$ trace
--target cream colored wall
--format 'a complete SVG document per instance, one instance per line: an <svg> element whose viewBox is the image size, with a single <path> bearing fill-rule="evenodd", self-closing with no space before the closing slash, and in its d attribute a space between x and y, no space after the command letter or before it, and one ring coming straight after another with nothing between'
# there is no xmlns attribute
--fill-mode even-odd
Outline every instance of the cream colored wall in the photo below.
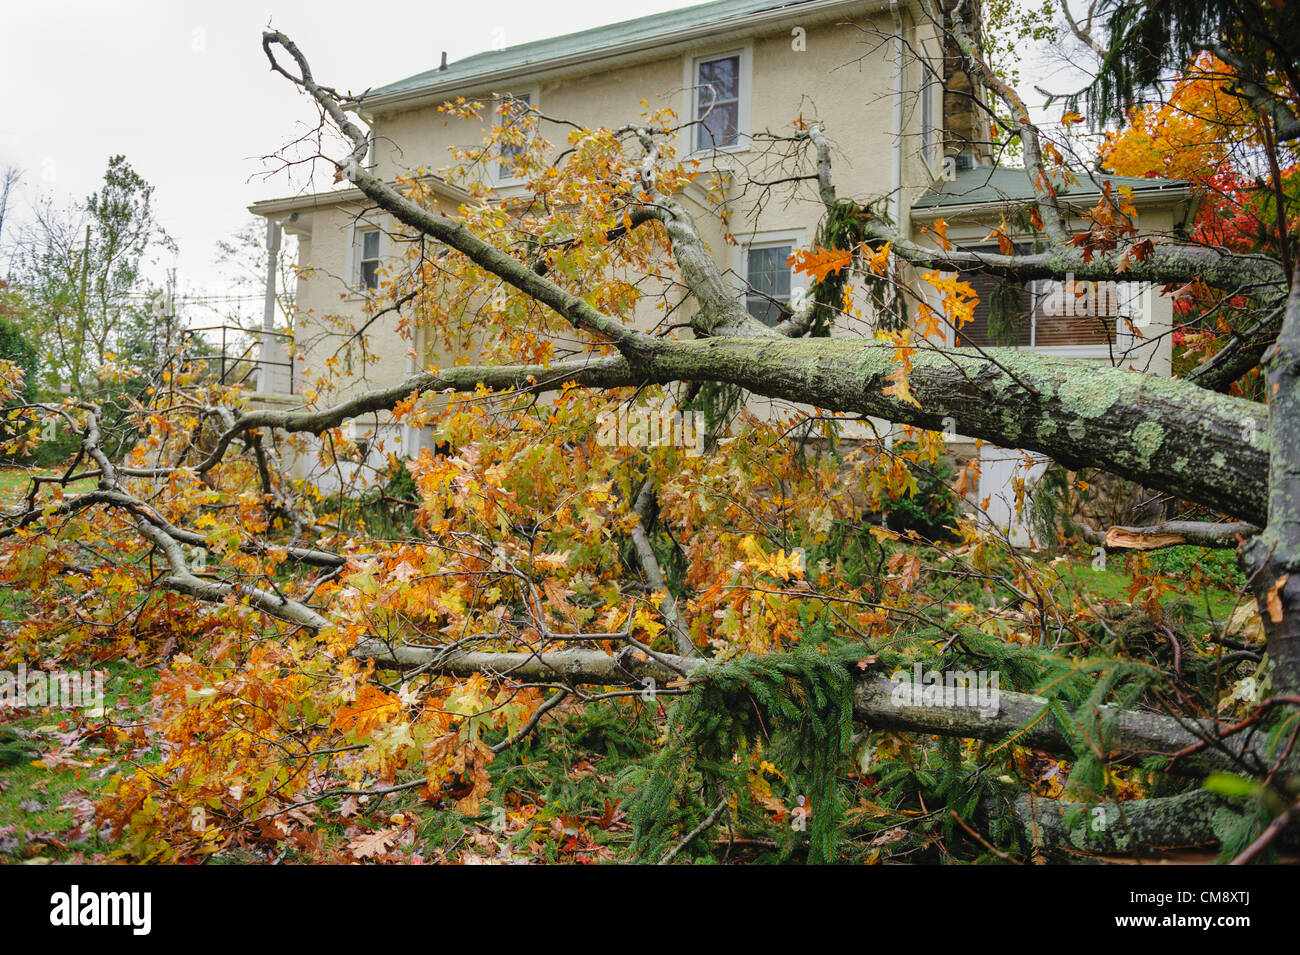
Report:
<svg viewBox="0 0 1300 955"><path fill-rule="evenodd" d="M794 51L789 31L743 42L705 43L688 52L605 72L540 82L509 84L509 88L468 92L467 97L489 104L482 121L450 119L430 105L376 116L376 165L385 177L423 167L431 172L451 165L450 149L480 146L491 120L491 93L533 94L535 105L546 115L592 127L615 128L638 120L644 111L642 98L654 109L670 105L683 120L690 114L690 64L695 58L747 48L751 80L748 131L791 132L797 117L810 121L820 116L838 149L836 179L842 194L856 196L882 192L888 188L892 68L887 62L888 45L866 31L830 24L807 29L805 52ZM568 128L544 123L541 135L562 146ZM888 18L874 20L872 29L889 32ZM689 143L684 132L678 143L679 154L685 154ZM752 160L754 152L745 149L735 158Z"/></svg>
<svg viewBox="0 0 1300 955"><path fill-rule="evenodd" d="M804 52L794 50L789 30L743 42L704 43L689 52L602 73L510 87L496 92L529 93L542 113L588 126L618 127L637 120L644 112L643 99L654 109L670 104L682 119L691 113L689 86L696 58L741 49L750 83L747 132L793 133L796 120L822 121L835 148L834 177L840 195L864 201L887 194L891 188L892 70L889 44L872 35L872 30L888 33L891 21L885 16L863 31L829 23L807 29ZM741 243L775 230L802 231L805 243L812 243L823 209L812 183L774 188L761 215L750 209L758 191L739 182L748 175L763 178L759 153L769 147L762 144L706 157L703 169L732 173L727 205L732 217L731 230ZM449 120L430 105L377 117L377 170L387 177L419 169L438 170L452 164L450 149L480 145L487 131L484 121ZM720 263L738 273L743 269L743 251L723 241L722 228L697 192L687 196L703 236ZM568 128L543 123L542 135L562 146ZM689 133L683 132L676 145L681 156L689 151ZM643 325L654 321L658 313L644 308L638 318ZM503 196L522 191L517 187L506 187Z"/></svg>
<svg viewBox="0 0 1300 955"><path fill-rule="evenodd" d="M833 176L840 197L885 204L893 185L894 115L892 19L884 13L853 28L836 23L807 27L803 52L794 49L789 28L748 40L699 45L690 51L595 74L518 84L494 92L528 93L542 113L588 126L617 127L637 120L645 109L671 105L683 120L691 114L690 85L696 58L741 49L749 85L747 118L741 132L793 133L796 120L822 122L833 147ZM746 176L765 177L760 154L769 147L761 145L705 157L704 169L731 176L726 202L737 244L725 241L721 223L698 189L685 196L714 258L730 270L738 292L744 268L743 244L790 232L810 246L824 210L812 182L773 188L762 213L752 210L757 189L740 184ZM300 302L309 313L301 323L309 367L318 372L340 338L322 335L323 316L343 315L355 322L361 319L360 300L344 297L355 208L316 211L304 264L316 270L303 287ZM452 119L428 105L376 116L376 171L386 178L421 170L435 172L452 164L451 148L478 146L486 133L485 122ZM407 373L407 345L390 330L391 316L371 329L380 361L365 368L341 394L398 380ZM903 157L904 208L929 185L929 174L912 155ZM903 113L905 153L919 149L920 112L914 97L908 97ZM646 328L663 317L647 294L637 312L637 323ZM543 124L542 136L563 146L568 127ZM910 63L904 78L909 89L919 86L921 67ZM679 155L688 153L689 137L683 133L678 144ZM489 102L490 89L466 96ZM760 411L769 402L755 398L752 410ZM520 187L504 187L500 194L520 193ZM810 150L804 172L813 169ZM908 45L916 46L917 37L909 34Z"/></svg>
<svg viewBox="0 0 1300 955"><path fill-rule="evenodd" d="M358 348L342 350L352 332L367 320L364 309L366 299L351 288L353 232L359 221L380 226L382 230L393 230L391 219L372 215L361 221L361 206L333 206L313 212L311 240L301 245L299 265L308 275L300 284L296 341L304 357L303 370L308 378L324 374L332 357L340 370L350 373L339 394L341 398L374 385L398 381L409 373L408 342L398 335L396 314L384 315L367 329L376 359L363 362ZM396 267L400 254L386 235L381 237L381 251L390 267Z"/></svg>

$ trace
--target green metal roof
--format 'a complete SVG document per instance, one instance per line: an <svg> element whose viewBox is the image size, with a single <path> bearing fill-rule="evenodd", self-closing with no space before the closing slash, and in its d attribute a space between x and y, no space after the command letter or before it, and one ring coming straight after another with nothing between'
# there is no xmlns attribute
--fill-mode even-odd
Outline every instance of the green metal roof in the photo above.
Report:
<svg viewBox="0 0 1300 955"><path fill-rule="evenodd" d="M539 66L556 59L587 53L597 53L608 48L639 44L652 45L655 41L691 28L719 24L758 13L809 4L816 0L716 0L712 2L634 19L592 29L473 55L449 64L446 70L435 68L372 90L366 96L380 98L451 83L470 84L479 78L532 65Z"/></svg>
<svg viewBox="0 0 1300 955"><path fill-rule="evenodd" d="M941 180L930 187L913 205L913 209L937 208L977 204L1022 203L1034 199L1034 192L1028 175L1023 168L977 166L972 169L960 171L952 181ZM1090 177L1080 175L1075 183L1057 182L1057 193L1062 198L1096 196L1106 181L1117 191L1122 187L1130 187L1137 196L1154 192L1183 193L1188 191L1188 183L1179 180L1133 177L1095 173Z"/></svg>

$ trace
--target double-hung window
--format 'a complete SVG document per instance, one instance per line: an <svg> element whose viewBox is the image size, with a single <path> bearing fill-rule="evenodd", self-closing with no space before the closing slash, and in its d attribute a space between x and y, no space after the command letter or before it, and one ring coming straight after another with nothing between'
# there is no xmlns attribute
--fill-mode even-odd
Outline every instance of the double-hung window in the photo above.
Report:
<svg viewBox="0 0 1300 955"><path fill-rule="evenodd" d="M524 119L530 107L531 95L525 94L514 94L501 100L497 112L498 123L503 129L514 133L500 143L498 150L498 163L496 169L496 180L499 184L519 180L518 163L525 150L525 143L518 140L519 134L525 123Z"/></svg>
<svg viewBox="0 0 1300 955"><path fill-rule="evenodd" d="M735 53L712 58L697 60L695 68L694 112L695 128L694 146L698 150L738 146L740 133L742 85L741 53Z"/></svg>
<svg viewBox="0 0 1300 955"><path fill-rule="evenodd" d="M746 277L748 288L746 295L746 308L753 317L770 326L776 325L788 315L792 293L791 268L788 263L793 251L793 245L787 242L749 246L746 256Z"/></svg>
<svg viewBox="0 0 1300 955"><path fill-rule="evenodd" d="M356 268L354 278L354 284L357 289L363 291L375 291L379 284L380 252L380 232L376 229L363 229L359 228L355 237Z"/></svg>

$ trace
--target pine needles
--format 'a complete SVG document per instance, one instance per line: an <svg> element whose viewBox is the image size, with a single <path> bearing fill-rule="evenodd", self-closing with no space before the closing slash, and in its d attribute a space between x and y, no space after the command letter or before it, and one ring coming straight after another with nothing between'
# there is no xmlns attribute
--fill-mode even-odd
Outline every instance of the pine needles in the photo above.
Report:
<svg viewBox="0 0 1300 955"><path fill-rule="evenodd" d="M652 764L637 773L638 790L628 810L638 857L658 860L670 849L677 834L690 829L689 821L701 814L701 807L741 795L750 768L746 756L756 746L785 753L802 788L807 813L808 862L825 863L834 859L836 835L844 808L835 772L850 748L853 682L845 661L862 650L829 654L803 647L786 654L745 657L711 666L698 675L690 692L675 708L666 731L666 745Z"/></svg>

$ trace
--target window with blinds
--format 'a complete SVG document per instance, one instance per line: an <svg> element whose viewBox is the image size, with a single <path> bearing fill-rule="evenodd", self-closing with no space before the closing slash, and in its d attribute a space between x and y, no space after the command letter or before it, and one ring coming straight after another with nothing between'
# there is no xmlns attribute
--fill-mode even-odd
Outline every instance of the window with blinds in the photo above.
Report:
<svg viewBox="0 0 1300 955"><path fill-rule="evenodd" d="M956 333L957 346L998 347L1066 347L1107 346L1115 344L1119 316L1128 313L1128 304L1116 283L1041 280L1025 284L1005 284L1000 277L985 272L971 271L961 273L962 280L970 284L979 298L972 320ZM999 321L993 321L995 297L1002 306ZM975 249L971 251L997 251L993 249Z"/></svg>
<svg viewBox="0 0 1300 955"><path fill-rule="evenodd" d="M1071 283L1041 280L1034 283L1034 327L1033 346L1038 347L1053 347L1097 345L1104 346L1115 344L1121 306L1118 295L1114 293L1115 283Z"/></svg>
<svg viewBox="0 0 1300 955"><path fill-rule="evenodd" d="M1032 294L1030 289L1015 284L1000 292L1002 281L999 277L980 272L961 273L961 279L971 285L979 299L974 309L972 320L956 332L957 347L977 346L982 347L1012 346L1027 347L1033 343L1032 312ZM993 298L997 293L1008 299L1008 318L1001 327L990 328Z"/></svg>

